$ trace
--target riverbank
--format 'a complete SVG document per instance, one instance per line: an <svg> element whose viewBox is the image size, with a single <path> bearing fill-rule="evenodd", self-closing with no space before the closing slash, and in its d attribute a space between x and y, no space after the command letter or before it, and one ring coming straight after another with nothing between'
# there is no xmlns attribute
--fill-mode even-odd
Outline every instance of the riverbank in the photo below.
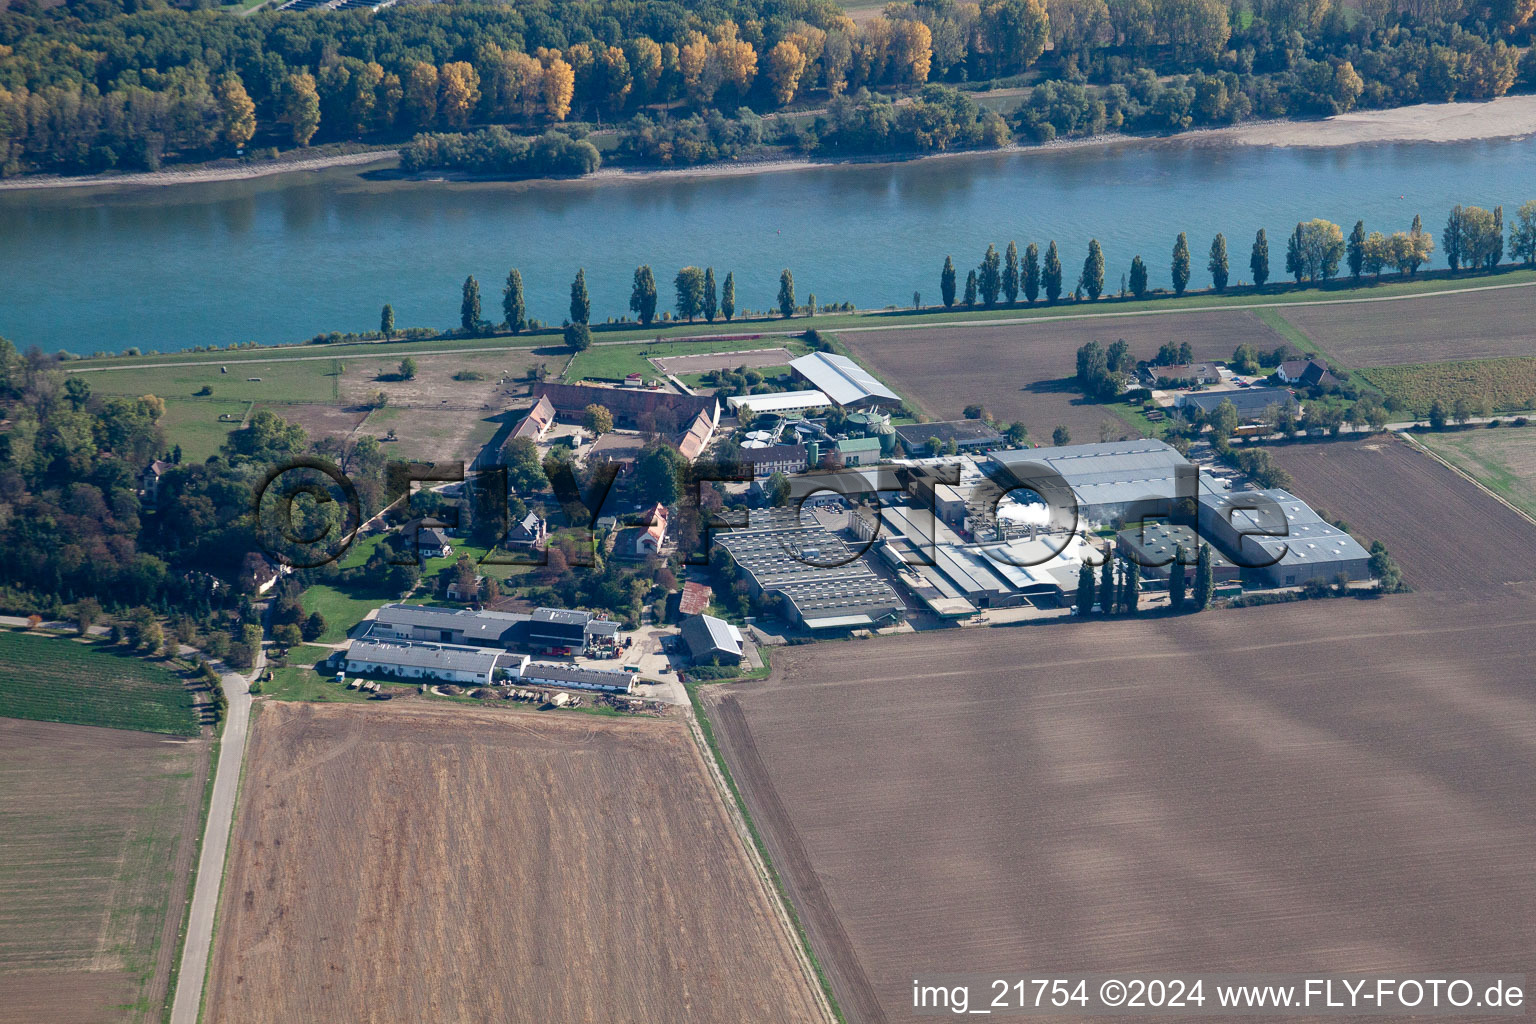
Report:
<svg viewBox="0 0 1536 1024"><path fill-rule="evenodd" d="M92 187L124 188L137 187L153 187L234 181L301 172L313 172L343 167L380 163L398 159L398 150L384 149L317 157L194 167L147 172L107 175L67 176L53 175L0 180L0 191Z"/></svg>
<svg viewBox="0 0 1536 1024"><path fill-rule="evenodd" d="M905 162L1175 142L1263 147L1331 149L1365 144L1415 142L1452 143L1536 136L1536 95L1517 95L1488 101L1414 105L1384 110L1356 111L1321 119L1256 121L1218 128L1198 129L1162 136L1107 134L1035 144L1016 144L995 149L915 154L889 154L836 158L777 157L676 168L605 167L578 178L516 179L436 171L407 174L380 167L382 179L404 183L531 184L731 177L839 167L864 167ZM49 176L0 181L0 191L81 187L149 187L242 180L277 175L384 163L398 159L398 150L385 149L296 160L163 170L159 172L75 177Z"/></svg>

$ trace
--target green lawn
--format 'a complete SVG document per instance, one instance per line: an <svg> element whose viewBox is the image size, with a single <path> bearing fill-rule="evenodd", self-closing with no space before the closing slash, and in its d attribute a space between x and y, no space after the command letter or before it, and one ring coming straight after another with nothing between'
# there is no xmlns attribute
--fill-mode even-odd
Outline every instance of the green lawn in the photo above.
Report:
<svg viewBox="0 0 1536 1024"><path fill-rule="evenodd" d="M336 683L334 672L322 673L314 667L333 653L332 649L309 645L302 645L289 650L286 666L273 669L273 679L262 684L264 694L279 700L325 702L365 702L369 695L360 691L347 689L345 685Z"/></svg>
<svg viewBox="0 0 1536 1024"><path fill-rule="evenodd" d="M217 453L230 432L236 428L252 403L246 401L230 400L167 399L166 412L160 423L165 432L167 445L181 445L184 462L200 462ZM220 421L221 414L231 418Z"/></svg>
<svg viewBox="0 0 1536 1024"><path fill-rule="evenodd" d="M339 375L336 359L302 360L275 360L241 363L205 353L203 362L136 368L111 366L110 362L70 364L71 370L92 366L104 367L85 374L84 378L96 393L127 395L155 394L163 398L193 398L204 386L212 389L211 398L221 400L285 402L331 401L337 398ZM145 361L159 363L164 360L149 356Z"/></svg>
<svg viewBox="0 0 1536 1024"><path fill-rule="evenodd" d="M193 697L180 676L159 664L149 662L98 641L80 642L73 638L0 630L0 716L192 736L200 731L193 707Z"/></svg>
<svg viewBox="0 0 1536 1024"><path fill-rule="evenodd" d="M662 375L648 358L716 352L727 352L764 346L751 341L714 339L680 342L639 341L629 344L597 344L576 356L563 376L566 381L575 381L586 377L620 379L632 372L642 372L647 378ZM798 356L809 350L799 340L775 338L775 344ZM776 372L786 372L787 368L781 366ZM715 330L723 330L717 323ZM742 333L753 333L743 328Z"/></svg>
<svg viewBox="0 0 1536 1024"><path fill-rule="evenodd" d="M338 585L316 584L305 589L300 600L306 615L317 611L326 619L327 629L318 639L325 644L345 641L349 631L373 609L398 599L398 595L381 590L354 589Z"/></svg>

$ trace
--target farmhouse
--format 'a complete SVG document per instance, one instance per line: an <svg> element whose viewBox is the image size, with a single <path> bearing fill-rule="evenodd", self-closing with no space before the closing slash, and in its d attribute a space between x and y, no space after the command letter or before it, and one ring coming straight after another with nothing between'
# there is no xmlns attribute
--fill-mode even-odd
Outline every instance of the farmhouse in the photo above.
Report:
<svg viewBox="0 0 1536 1024"><path fill-rule="evenodd" d="M708 411L701 411L678 439L677 446L680 453L690 462L695 461L703 452L713 437L718 420L717 416Z"/></svg>
<svg viewBox="0 0 1536 1024"><path fill-rule="evenodd" d="M1297 586L1312 580L1331 583L1338 579L1368 580L1370 554L1348 534L1322 519L1313 509L1290 492L1279 489L1203 494L1199 502L1198 521L1202 535L1211 538L1246 574L1274 586Z"/></svg>
<svg viewBox="0 0 1536 1024"><path fill-rule="evenodd" d="M1189 386L1206 386L1220 383L1222 378L1220 369L1216 364L1208 362L1164 365L1149 365L1145 372L1149 383L1163 381Z"/></svg>
<svg viewBox="0 0 1536 1024"><path fill-rule="evenodd" d="M734 665L739 663L743 654L741 632L733 625L715 617L699 614L685 619L680 628L680 634L694 664Z"/></svg>
<svg viewBox="0 0 1536 1024"><path fill-rule="evenodd" d="M701 413L708 413L712 421L718 419L720 403L712 396L688 395L656 389L630 388L608 388L589 385L544 382L534 385L534 397L548 400L558 417L569 422L581 422L587 405L598 404L612 412L615 424L635 429L650 430L670 435L684 429Z"/></svg>
<svg viewBox="0 0 1536 1024"><path fill-rule="evenodd" d="M435 527L423 527L416 532L417 549L420 556L426 558L438 558L449 557L452 552L451 542L442 529Z"/></svg>
<svg viewBox="0 0 1536 1024"><path fill-rule="evenodd" d="M634 554L641 557L659 554L665 541L668 525L668 514L665 506L657 503L646 515L644 528L636 535Z"/></svg>
<svg viewBox="0 0 1536 1024"><path fill-rule="evenodd" d="M1193 499L1196 467L1169 445L1157 440L1147 439L995 452L988 459L998 480L1007 481L1012 468L1035 464L1048 467L1062 478L1076 496L1079 518L1105 524L1123 516L1139 502L1151 500L1173 500L1177 495L1177 480L1181 472L1190 478L1190 495Z"/></svg>
<svg viewBox="0 0 1536 1024"><path fill-rule="evenodd" d="M503 651L479 647L421 642L360 639L351 643L345 656L345 667L348 672L361 675L435 680L448 683L489 684L498 668L520 669L527 656L510 655Z"/></svg>
<svg viewBox="0 0 1536 1024"><path fill-rule="evenodd" d="M943 448L952 443L959 452L982 452L1004 446L1004 436L981 419L962 419L895 426L894 431L909 455L925 452L930 440L936 438Z"/></svg>
<svg viewBox="0 0 1536 1024"><path fill-rule="evenodd" d="M529 511L520 521L513 523L509 529L506 542L509 548L536 549L540 547L547 535L547 521L534 512Z"/></svg>
<svg viewBox="0 0 1536 1024"><path fill-rule="evenodd" d="M753 595L767 600L788 622L812 631L872 627L904 619L905 605L897 593L835 535L815 521L802 522L796 509L752 510L748 525L716 534L716 546L728 554L744 576Z"/></svg>
<svg viewBox="0 0 1536 1024"><path fill-rule="evenodd" d="M161 477L175 467L174 463L162 460L156 459L149 462L139 474L139 488L140 494L148 505L154 505L158 499L158 489Z"/></svg>
<svg viewBox="0 0 1536 1024"><path fill-rule="evenodd" d="M848 409L895 408L901 404L900 398L869 372L847 357L830 352L814 352L793 360L789 364L794 378L806 381L810 387L823 393L838 407Z"/></svg>
<svg viewBox="0 0 1536 1024"><path fill-rule="evenodd" d="M1315 358L1288 360L1281 363L1276 372L1276 376L1282 383L1303 386L1330 386L1338 383L1337 379L1331 372L1325 362Z"/></svg>
<svg viewBox="0 0 1536 1024"><path fill-rule="evenodd" d="M813 389L767 394L754 394L727 398L727 405L730 411L743 420L760 415L769 414L786 416L825 408L833 403L823 391Z"/></svg>

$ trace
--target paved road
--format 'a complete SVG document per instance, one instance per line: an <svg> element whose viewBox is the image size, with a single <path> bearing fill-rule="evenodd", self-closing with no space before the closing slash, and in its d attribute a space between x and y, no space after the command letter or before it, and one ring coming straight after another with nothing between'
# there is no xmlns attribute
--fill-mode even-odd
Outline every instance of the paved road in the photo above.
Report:
<svg viewBox="0 0 1536 1024"><path fill-rule="evenodd" d="M204 839L199 858L195 887L188 918L188 927L170 1020L172 1024L197 1024L212 941L214 921L221 885L247 735L252 698L249 692L249 681L266 665L263 651L250 678L234 672L223 673L222 679L229 705L219 755Z"/></svg>

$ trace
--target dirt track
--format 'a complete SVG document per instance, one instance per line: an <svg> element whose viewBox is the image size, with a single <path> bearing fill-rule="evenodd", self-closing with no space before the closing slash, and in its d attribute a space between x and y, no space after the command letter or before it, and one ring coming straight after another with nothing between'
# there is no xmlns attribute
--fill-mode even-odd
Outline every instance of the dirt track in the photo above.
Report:
<svg viewBox="0 0 1536 1024"><path fill-rule="evenodd" d="M906 1021L911 979L922 973L1073 971L1529 970L1536 943L1536 884L1527 867L1536 832L1536 697L1529 688L1529 640L1536 604L1522 596L1447 605L1421 594L1378 601L1328 601L1156 620L935 633L788 650L777 658L774 682L716 688L708 698L731 764L851 1022Z"/></svg>
<svg viewBox="0 0 1536 1024"><path fill-rule="evenodd" d="M267 703L254 728L241 811L228 872L208 999L210 1022L375 1021L818 1021L817 1002L764 887L753 871L687 728L678 721L621 721L578 715L533 715L463 707L406 709Z"/></svg>

